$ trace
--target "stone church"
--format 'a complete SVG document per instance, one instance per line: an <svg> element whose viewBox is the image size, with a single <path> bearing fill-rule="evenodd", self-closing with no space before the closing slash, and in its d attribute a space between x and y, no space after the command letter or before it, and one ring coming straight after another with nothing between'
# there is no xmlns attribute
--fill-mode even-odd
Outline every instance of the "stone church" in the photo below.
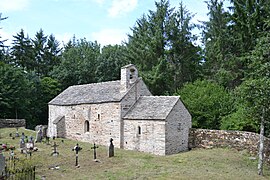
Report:
<svg viewBox="0 0 270 180"><path fill-rule="evenodd" d="M179 152L188 150L188 140L189 128L191 128L191 116L181 101L178 96L152 96L142 79L138 76L138 72L135 66L131 64L121 68L121 80L72 86L69 87L49 102L49 111L48 136L62 137L107 146L111 137L113 138L115 147L152 153L152 154L163 155L174 154Z"/></svg>

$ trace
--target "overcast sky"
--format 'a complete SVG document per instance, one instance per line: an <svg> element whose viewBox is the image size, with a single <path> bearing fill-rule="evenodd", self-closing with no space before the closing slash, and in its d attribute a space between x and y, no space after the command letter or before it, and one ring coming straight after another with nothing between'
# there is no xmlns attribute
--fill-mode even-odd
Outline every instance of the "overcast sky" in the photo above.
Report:
<svg viewBox="0 0 270 180"><path fill-rule="evenodd" d="M63 41L66 42L75 34L76 38L85 38L89 41L96 41L102 45L113 44L119 44L126 39L128 33L130 33L130 28L133 27L137 19L141 17L144 13L148 14L148 10L155 10L155 0L0 0L0 13L2 13L2 17L8 17L8 19L1 21L0 26L1 27L0 34L3 38L9 39L9 44L13 38L11 37L23 29L33 39L35 34L41 27L46 35L54 34L59 42ZM195 23L198 20L207 20L207 7L203 0L183 0L183 3L190 12L196 14L193 20ZM170 0L171 7L179 6L180 0Z"/></svg>

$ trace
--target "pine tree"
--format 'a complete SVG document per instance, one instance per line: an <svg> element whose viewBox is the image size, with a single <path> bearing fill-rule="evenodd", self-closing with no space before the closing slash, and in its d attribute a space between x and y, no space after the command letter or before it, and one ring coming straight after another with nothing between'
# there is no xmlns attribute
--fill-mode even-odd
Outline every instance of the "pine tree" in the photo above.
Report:
<svg viewBox="0 0 270 180"><path fill-rule="evenodd" d="M27 71L35 70L34 69L34 53L30 38L27 36L25 34L23 29L21 29L21 31L14 36L13 35L14 39L12 44L14 45L11 48L12 62L15 66L20 67Z"/></svg>
<svg viewBox="0 0 270 180"><path fill-rule="evenodd" d="M34 39L32 40L34 49L35 56L35 60L34 64L35 72L36 72L38 76L44 76L42 75L46 74L45 69L46 64L45 53L46 49L47 35L46 37L42 29L40 29L36 34Z"/></svg>
<svg viewBox="0 0 270 180"><path fill-rule="evenodd" d="M44 58L44 70L43 74L44 76L48 76L50 71L52 71L54 66L56 66L60 64L60 54L62 50L60 47L60 43L56 40L53 34L52 34L48 37L47 42L45 47Z"/></svg>
<svg viewBox="0 0 270 180"><path fill-rule="evenodd" d="M198 76L197 70L199 69L199 63L200 59L198 55L200 49L193 44L194 38L191 34L191 30L195 27L191 23L192 16L184 7L181 2L180 7L177 11L173 8L170 8L169 1L161 0L160 2L156 2L156 11L149 11L149 13L136 21L136 25L132 29L132 35L129 35L129 40L127 43L127 60L137 65L143 78L153 94L171 94L176 91L176 89L182 86L184 82L195 80ZM161 69L166 72L160 72ZM162 86L163 88L158 88Z"/></svg>

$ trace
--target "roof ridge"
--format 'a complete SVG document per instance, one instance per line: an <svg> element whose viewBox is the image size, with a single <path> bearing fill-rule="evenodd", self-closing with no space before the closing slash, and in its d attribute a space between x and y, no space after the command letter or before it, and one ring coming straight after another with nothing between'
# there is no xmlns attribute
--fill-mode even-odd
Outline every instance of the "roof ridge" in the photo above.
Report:
<svg viewBox="0 0 270 180"><path fill-rule="evenodd" d="M67 88L71 87L82 86L91 85L104 84L115 82L120 82L120 80L113 80L115 81L110 81L100 82L90 83L84 84L72 85Z"/></svg>
<svg viewBox="0 0 270 180"><path fill-rule="evenodd" d="M160 96L140 96L143 97L150 97L148 98L152 97L150 98L160 97L164 97L169 98L167 97L172 98L180 98L180 96L170 96L162 95Z"/></svg>

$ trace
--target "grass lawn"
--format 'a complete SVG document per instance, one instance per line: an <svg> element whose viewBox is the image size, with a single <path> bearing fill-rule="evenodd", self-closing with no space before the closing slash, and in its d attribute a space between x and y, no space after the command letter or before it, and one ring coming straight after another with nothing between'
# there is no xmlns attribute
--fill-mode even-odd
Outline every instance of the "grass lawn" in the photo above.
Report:
<svg viewBox="0 0 270 180"><path fill-rule="evenodd" d="M190 151L173 155L165 156L158 156L140 152L131 151L115 148L115 156L110 158L107 155L107 147L101 146L97 149L97 157L99 162L93 161L93 155L92 144L82 142L78 142L82 149L79 153L79 161L80 167L75 167L75 152L71 149L76 145L76 141L65 139L56 139L55 142L59 145L56 150L60 153L57 157L51 156L53 149L52 145L54 141L51 140L51 146L44 143L35 143L39 151L33 153L31 160L28 158L36 167L37 178L46 177L46 180L58 180L62 179L73 180L104 179L165 179L208 179L227 179L231 180L238 179L270 179L270 169L265 165L263 177L257 175L257 160L250 160L248 155L244 152L240 152L233 149L194 149ZM15 135L16 128L0 129L0 143L5 143L16 146L15 155L21 159L27 158L19 152L19 138L13 139L8 136L11 131ZM19 132L24 132L27 137L31 135L35 137L35 132L20 127ZM49 169L57 165L60 169ZM10 152L3 152L7 158Z"/></svg>

